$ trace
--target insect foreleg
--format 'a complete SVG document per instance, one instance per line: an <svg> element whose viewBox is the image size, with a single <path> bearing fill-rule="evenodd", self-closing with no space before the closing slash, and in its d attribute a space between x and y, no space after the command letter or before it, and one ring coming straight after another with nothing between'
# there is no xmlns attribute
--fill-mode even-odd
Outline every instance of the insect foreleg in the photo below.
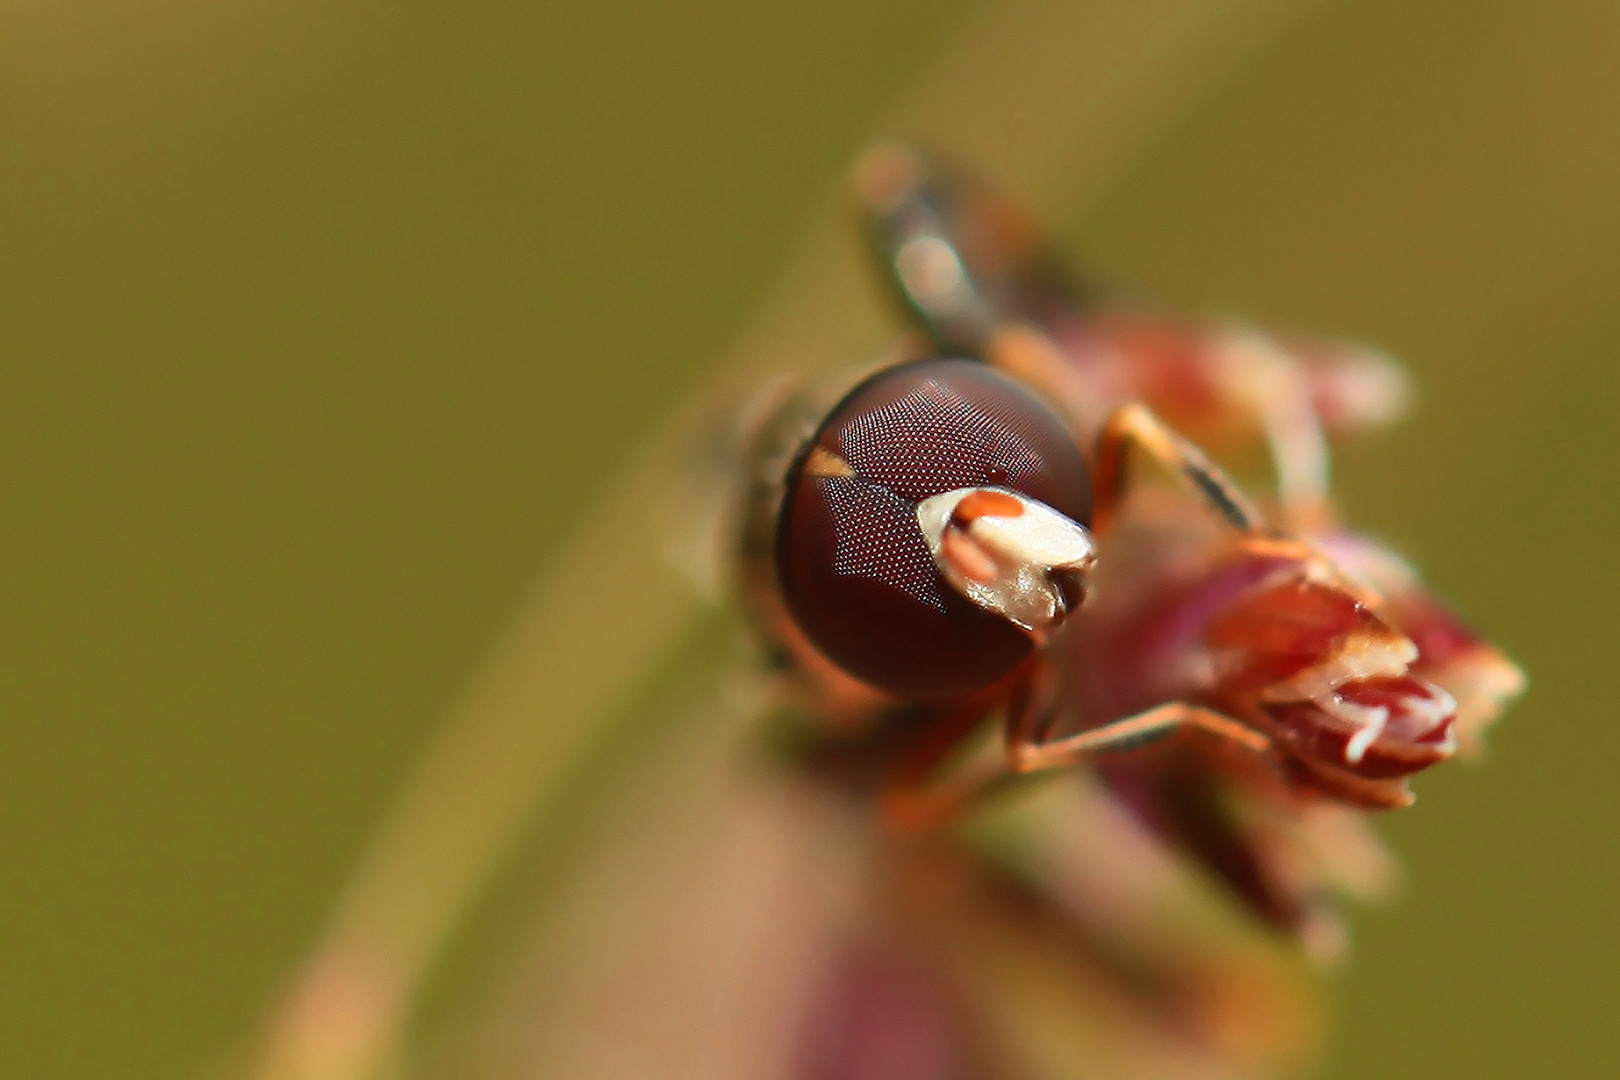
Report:
<svg viewBox="0 0 1620 1080"><path fill-rule="evenodd" d="M1027 773L1084 763L1102 755L1121 752L1144 746L1189 728L1204 731L1235 743L1257 753L1264 753L1270 746L1270 739L1265 735L1216 711L1184 702L1168 702L1134 715L1073 735L1049 741L1041 741L1029 736L1009 732L1008 755L1010 768L1016 773Z"/></svg>
<svg viewBox="0 0 1620 1080"><path fill-rule="evenodd" d="M1129 451L1134 447L1147 453L1214 510L1230 526L1244 532L1259 531L1260 514L1234 484L1200 449L1162 422L1150 409L1136 401L1119 407L1109 418L1099 439L1095 472L1096 502L1093 521L1098 532L1106 531L1124 495Z"/></svg>

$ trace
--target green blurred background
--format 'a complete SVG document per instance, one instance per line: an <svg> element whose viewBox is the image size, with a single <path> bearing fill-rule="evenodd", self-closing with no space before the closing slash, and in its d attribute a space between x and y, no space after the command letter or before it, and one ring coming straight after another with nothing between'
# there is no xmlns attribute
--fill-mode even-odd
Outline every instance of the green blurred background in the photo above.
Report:
<svg viewBox="0 0 1620 1080"><path fill-rule="evenodd" d="M130 0L0 3L0 513L0 1075L48 1078L189 1076L243 1036L309 943L391 794L592 489L736 335L883 106L948 35L964 4L506 3ZM1462 3L1347 2L1320 4L1194 106L1066 238L1107 276L1178 305L1377 341L1407 359L1424 394L1414 422L1341 458L1339 485L1353 519L1392 539L1532 673L1531 694L1500 729L1485 768L1446 768L1422 779L1420 806L1385 823L1411 874L1396 905L1359 916L1357 957L1340 983L1332 1078L1620 1076L1620 810L1613 806L1620 501L1620 274L1620 7L1574 0Z"/></svg>

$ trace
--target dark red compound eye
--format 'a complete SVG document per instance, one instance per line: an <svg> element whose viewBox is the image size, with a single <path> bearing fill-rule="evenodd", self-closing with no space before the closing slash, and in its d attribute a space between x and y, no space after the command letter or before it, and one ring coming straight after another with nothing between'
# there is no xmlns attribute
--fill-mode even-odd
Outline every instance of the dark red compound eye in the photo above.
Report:
<svg viewBox="0 0 1620 1080"><path fill-rule="evenodd" d="M787 607L811 643L850 674L906 698L943 698L983 688L1011 671L1033 648L1027 635L1008 621L979 608L951 587L937 569L916 517L917 504L930 496L965 487L1000 486L1031 496L1084 525L1092 509L1089 469L1059 417L1022 385L982 363L968 360L926 360L883 370L857 387L833 409L790 474L776 539L776 568Z"/></svg>

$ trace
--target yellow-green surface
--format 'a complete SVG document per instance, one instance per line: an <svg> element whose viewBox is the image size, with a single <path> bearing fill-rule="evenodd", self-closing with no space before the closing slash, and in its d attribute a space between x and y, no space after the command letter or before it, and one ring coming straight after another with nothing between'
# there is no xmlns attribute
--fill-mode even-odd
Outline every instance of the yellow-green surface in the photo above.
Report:
<svg viewBox="0 0 1620 1080"><path fill-rule="evenodd" d="M282 0L256 5L18 1L0 7L0 576L0 1076L186 1076L237 1041L311 941L390 795L592 487L741 327L878 110L946 35L957 5L468 5ZM1342 459L1339 484L1352 514L1416 555L1433 581L1531 670L1532 693L1500 731L1485 769L1450 767L1420 781L1421 805L1386 822L1409 867L1411 888L1394 907L1361 917L1329 1074L1338 1077L1592 1077L1620 1071L1617 833L1609 776L1616 756L1617 363L1620 337L1620 16L1595 3L1390 3L1324 5L1198 104L1067 237L1109 275L1178 303L1375 340L1404 355L1423 387L1423 409L1407 427Z"/></svg>

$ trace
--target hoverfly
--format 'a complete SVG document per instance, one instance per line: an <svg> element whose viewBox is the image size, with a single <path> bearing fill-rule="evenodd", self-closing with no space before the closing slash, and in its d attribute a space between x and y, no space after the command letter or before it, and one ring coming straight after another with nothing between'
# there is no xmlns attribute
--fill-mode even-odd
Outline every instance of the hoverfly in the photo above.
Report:
<svg viewBox="0 0 1620 1080"><path fill-rule="evenodd" d="M882 277L910 312L917 334L876 370L788 398L756 433L741 549L745 592L801 701L795 763L852 795L894 835L951 833L1031 775L1095 770L1109 806L1223 886L1251 913L1326 959L1343 948L1334 895L1376 893L1385 863L1360 811L1408 805L1408 777L1469 745L1523 685L1520 671L1429 596L1399 558L1335 520L1327 484L1328 438L1382 425L1398 416L1405 388L1398 367L1373 350L1152 313L1077 286L1025 215L1010 201L933 155L887 145L863 161L856 184ZM1250 498L1202 449L1269 458L1277 483L1265 504ZM1188 949L1183 956L1119 961L1165 986L1214 979ZM1064 871L1024 865L1019 876L1040 908L1065 908L1044 885ZM1064 921L1094 943L1124 932L1093 913ZM974 848L969 863L996 863L994 846ZM1034 831L1063 831L1065 822L1050 817ZM999 736L1000 750L983 751L987 730ZM1187 1013L1220 1011L1206 999Z"/></svg>

